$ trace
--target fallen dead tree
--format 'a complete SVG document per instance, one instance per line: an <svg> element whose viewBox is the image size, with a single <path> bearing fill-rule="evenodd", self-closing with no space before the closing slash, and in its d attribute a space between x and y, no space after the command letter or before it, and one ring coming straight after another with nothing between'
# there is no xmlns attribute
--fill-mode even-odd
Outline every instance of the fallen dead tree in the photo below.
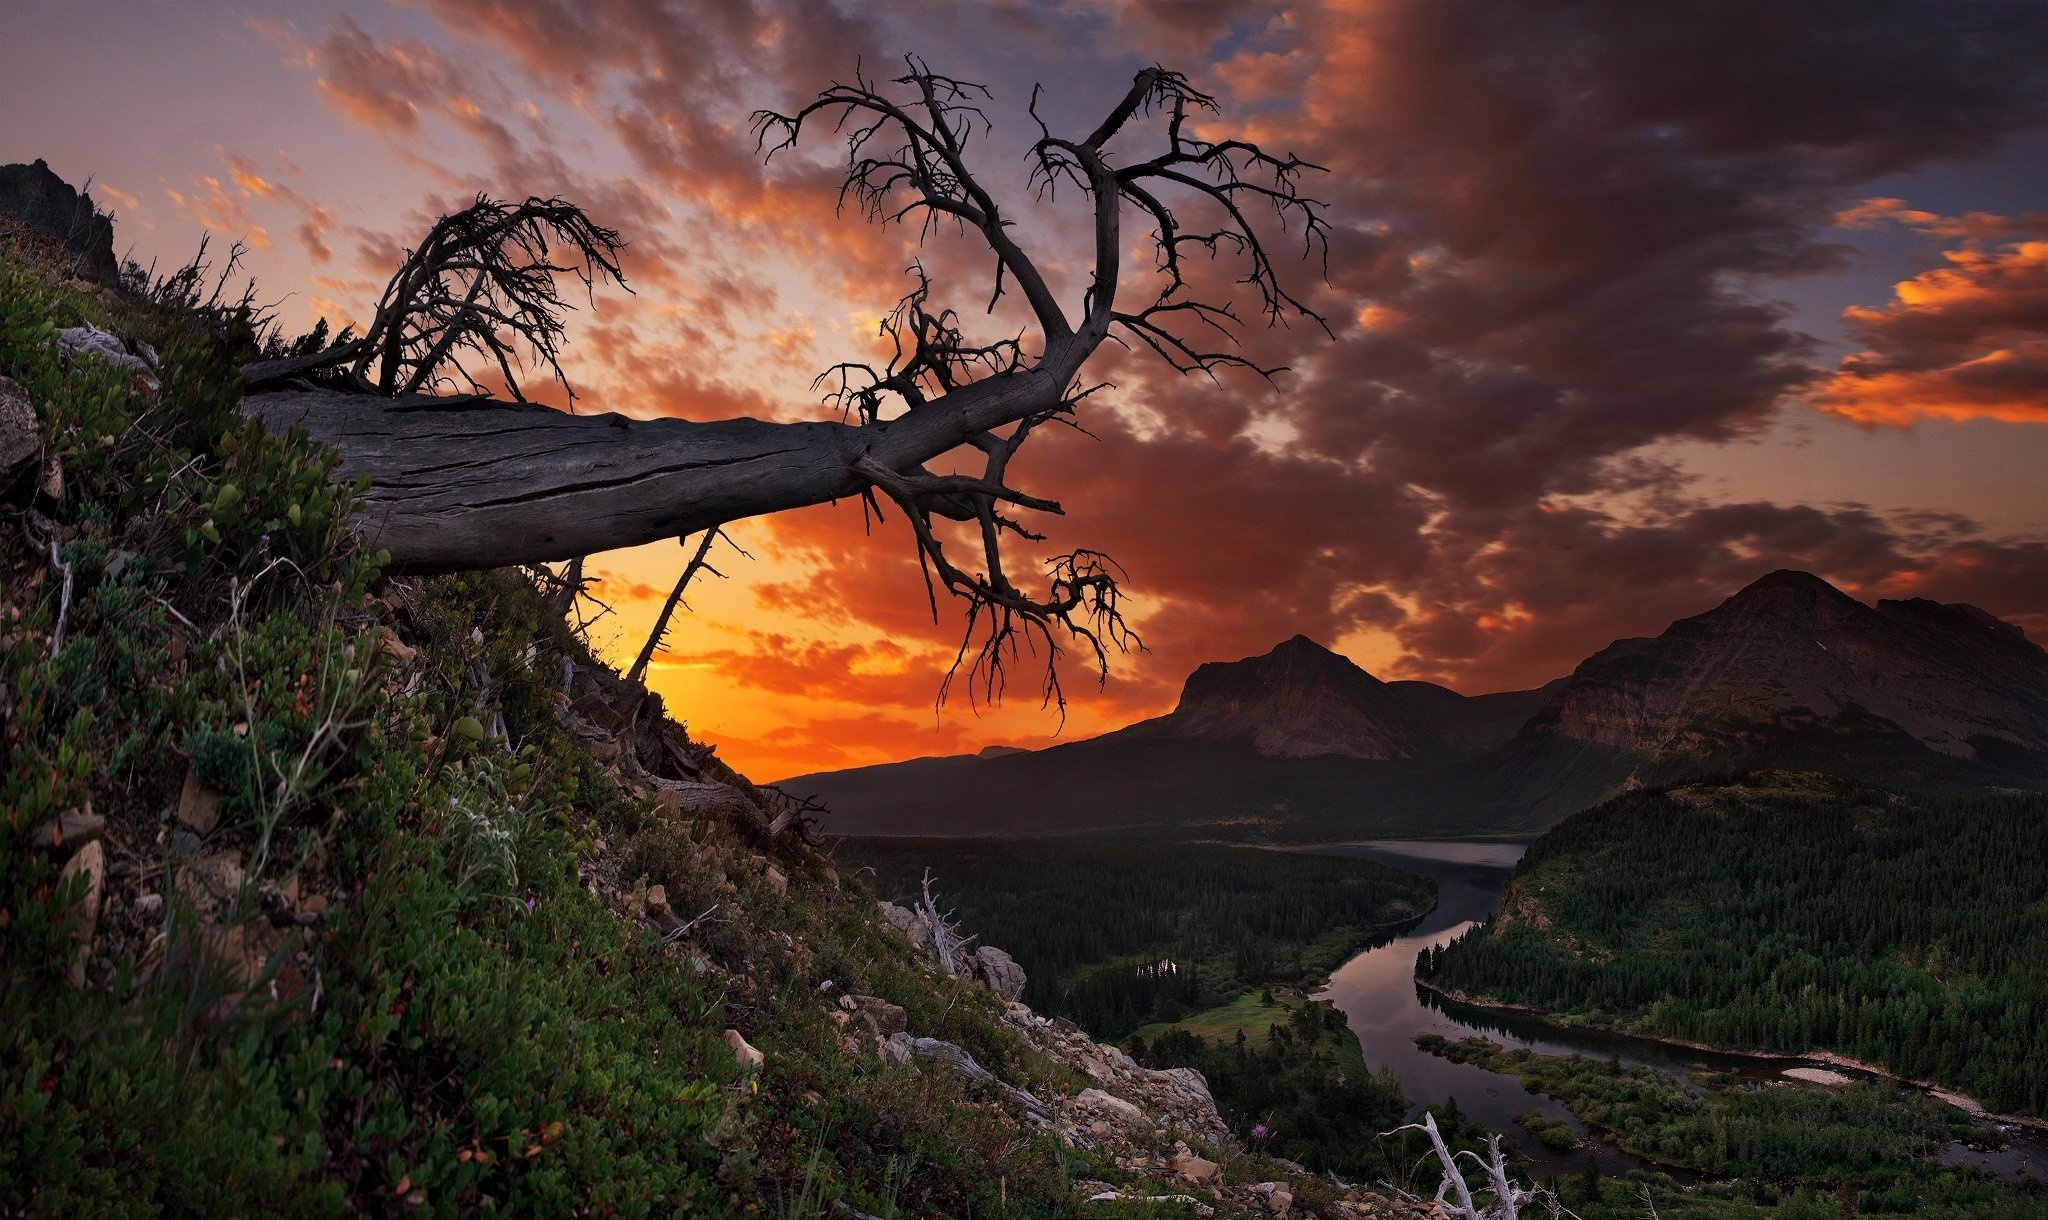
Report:
<svg viewBox="0 0 2048 1220"><path fill-rule="evenodd" d="M882 366L843 361L817 379L839 418L790 423L744 418L707 422L566 413L523 401L517 379L532 364L560 377L561 276L585 286L619 279L619 237L562 200L479 201L439 223L394 275L364 336L250 367L244 410L274 428L300 427L341 453L340 475L370 480L363 525L400 571L429 572L546 563L715 529L745 518L857 496L879 512L885 500L908 520L929 584L963 600L967 621L961 649L983 694L996 694L1020 642L1082 642L1097 663L1135 640L1120 614L1118 570L1106 556L1082 548L1046 561L1042 588L1028 590L1005 566L1010 546L1041 541L1025 514L1059 514L1061 505L1013 486L1010 463L1038 428L1072 422L1090 387L1082 370L1103 342L1145 347L1185 374L1238 368L1271 377L1236 346L1234 300L1203 299L1189 288L1190 260L1235 259L1239 290L1268 322L1321 318L1283 286L1264 228L1295 234L1313 254L1325 241L1319 205L1297 188L1310 163L1239 140L1196 137L1191 120L1216 105L1178 72L1145 68L1094 131L1065 137L1039 123L1028 183L1042 198L1064 188L1092 203L1092 272L1080 301L1062 303L973 160L987 124L984 87L935 73L913 58L902 77L833 85L793 114L757 113L759 145L770 158L824 123L847 141L842 201L875 223L918 223L921 237L946 223L980 239L995 264L989 307L1014 292L1029 311L1026 332L984 340L968 335L961 313L938 302L924 270L880 326L894 353ZM1124 286L1128 214L1151 226L1157 275L1139 290ZM964 523L976 559L957 563L935 521ZM463 357L482 358L516 401L493 399ZM977 474L933 474L929 465L960 456L979 463Z"/></svg>

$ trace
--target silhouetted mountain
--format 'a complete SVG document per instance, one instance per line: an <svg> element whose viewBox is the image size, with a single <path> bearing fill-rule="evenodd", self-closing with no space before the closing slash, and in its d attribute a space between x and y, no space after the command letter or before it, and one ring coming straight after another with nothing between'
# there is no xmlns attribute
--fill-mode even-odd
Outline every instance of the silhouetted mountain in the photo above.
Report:
<svg viewBox="0 0 2048 1220"><path fill-rule="evenodd" d="M1537 704L1539 692L1517 692L1482 705L1446 688L1423 682L1385 683L1342 656L1299 634L1262 655L1238 661L1204 663L1187 680L1175 711L1150 723L1149 732L1164 736L1245 741L1265 757L1294 758L1335 755L1371 760L1421 759L1476 753L1506 740Z"/></svg>
<svg viewBox="0 0 2048 1220"><path fill-rule="evenodd" d="M1925 767L1922 752L1965 763L2003 767L2030 757L2048 760L2048 655L2019 629L1973 607L1918 599L1865 605L1811 574L1780 570L1760 579L1706 613L1676 622L1658 638L1621 640L1586 660L1526 728L1524 737L1550 735L1662 757L1674 754L1774 753L1830 741L1846 754L1880 743L1903 764Z"/></svg>
<svg viewBox="0 0 2048 1220"><path fill-rule="evenodd" d="M1239 820L1337 823L1383 795L1392 803L1383 814L1404 826L1412 825L1425 778L1451 760L1471 760L1510 738L1553 688L1469 698L1425 681L1383 682L1349 660L1300 635L1258 657L1202 665L1188 678L1175 711L1096 738L1024 753L919 759L785 780L790 791L818 795L834 811L827 828L848 834L1006 834L1128 825ZM1422 809L1427 832L1474 829L1459 810Z"/></svg>
<svg viewBox="0 0 2048 1220"><path fill-rule="evenodd" d="M1203 664L1188 678L1175 711L1087 741L998 757L926 759L784 781L793 791L818 794L834 812L829 828L857 834L1005 834L1127 826L1239 824L1234 833L1305 839L1535 830L1630 787L1761 767L1793 767L1922 788L2048 787L2048 655L2019 629L1974 607L1918 599L1865 605L1811 574L1781 570L1755 582L1709 612L1678 621L1656 638L1619 640L1581 664L1572 675L1537 690L1471 697L1426 682L1384 682L1302 635L1244 661Z"/></svg>

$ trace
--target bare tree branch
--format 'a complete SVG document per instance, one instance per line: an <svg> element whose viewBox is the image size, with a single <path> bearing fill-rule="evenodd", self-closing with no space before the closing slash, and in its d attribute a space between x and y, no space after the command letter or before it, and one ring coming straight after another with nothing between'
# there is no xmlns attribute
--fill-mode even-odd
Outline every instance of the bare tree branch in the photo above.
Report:
<svg viewBox="0 0 2048 1220"><path fill-rule="evenodd" d="M706 560L712 545L724 535L721 528L715 526L704 531L700 543L665 602L644 645L626 676L627 682L642 682L649 662L665 636L673 612L690 582L700 569L722 578L724 574L709 566Z"/></svg>
<svg viewBox="0 0 2048 1220"><path fill-rule="evenodd" d="M839 202L877 225L915 225L921 241L944 227L978 238L995 260L985 313L1014 289L1030 309L1027 331L975 337L959 310L945 305L921 262L909 267L913 285L878 326L891 354L880 366L850 359L825 370L814 383L841 420L789 424L571 417L515 404L422 395L455 380L482 389L459 355L491 360L516 397L522 345L560 379L560 275L617 280L619 238L559 199L507 205L486 198L437 224L393 278L351 367L359 380L390 397L371 412L361 396L306 389L251 395L246 408L277 426L300 425L343 450L343 475L370 474L367 523L401 569L430 570L555 560L704 531L759 514L855 496L878 512L885 498L908 520L935 617L940 586L964 603L964 632L940 698L965 664L970 698L996 699L1025 648L1045 662L1044 701L1064 707L1055 658L1077 640L1104 677L1110 650L1144 646L1122 617L1122 569L1093 549L1018 558L1012 552L1044 541L1027 514L1059 514L1061 505L1012 484L1011 459L1048 422L1077 427L1076 405L1096 389L1080 372L1103 341L1143 346L1186 374L1238 369L1274 376L1237 347L1241 321L1230 299L1203 300L1191 286L1191 258L1232 262L1267 325L1320 317L1284 284L1271 246L1276 233L1299 235L1305 257L1327 250L1322 205L1298 189L1309 162L1237 139L1207 140L1190 133L1190 115L1216 111L1215 100L1163 66L1144 69L1094 130L1079 139L1057 135L1040 118L1023 188L1041 197L1076 189L1091 203L1093 267L1080 301L1064 304L974 162L990 126L984 86L942 75L912 56L892 81L857 72L790 114L764 110L752 116L757 146L769 159L826 126L846 148ZM1149 298L1120 300L1126 211L1150 221L1159 281ZM958 563L945 544L963 526L978 554ZM950 473L979 454L978 474Z"/></svg>
<svg viewBox="0 0 2048 1220"><path fill-rule="evenodd" d="M485 357L496 365L508 392L518 401L526 401L513 366L524 372L529 363L521 345L549 370L573 402L575 394L559 364L564 312L574 307L560 296L556 278L568 274L581 282L588 298L599 279L625 287L617 256L624 243L617 232L594 223L579 207L560 199L531 198L514 205L480 194L471 206L441 218L388 282L350 371L383 395L408 395L453 384L458 376L474 392L487 392L475 373L460 362L465 354Z"/></svg>
<svg viewBox="0 0 2048 1220"><path fill-rule="evenodd" d="M1442 1175L1432 1203L1445 1215L1463 1220L1519 1220L1522 1209L1532 1206L1542 1207L1553 1220L1565 1216L1577 1217L1562 1206L1554 1191L1516 1185L1508 1175L1498 1133L1486 1135L1488 1154L1484 1159L1469 1151L1452 1152L1438 1129L1433 1115L1426 1110L1420 1123L1408 1123L1383 1135L1415 1130L1427 1135ZM1469 1159L1487 1175L1486 1199L1477 1198L1459 1167L1460 1159ZM1396 1192L1412 1202L1415 1196L1396 1187Z"/></svg>

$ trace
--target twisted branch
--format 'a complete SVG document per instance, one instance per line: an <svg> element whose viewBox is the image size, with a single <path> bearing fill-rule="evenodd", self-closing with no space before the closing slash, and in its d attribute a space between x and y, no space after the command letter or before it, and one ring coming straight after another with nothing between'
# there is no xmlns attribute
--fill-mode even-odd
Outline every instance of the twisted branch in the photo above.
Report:
<svg viewBox="0 0 2048 1220"><path fill-rule="evenodd" d="M929 473L930 454L895 461L878 446L849 463L867 505L880 513L878 492L902 510L912 530L935 618L939 586L966 603L964 636L938 696L942 701L965 664L972 700L1000 698L1008 669L1027 647L1045 658L1044 702L1066 708L1056 664L1063 642L1081 641L1104 678L1110 650L1144 646L1122 616L1120 569L1108 556L1086 548L1046 558L1043 593L1022 591L1006 572L1005 545L1044 539L1008 512L1061 513L1058 503L1016 490L1005 479L1010 460L1039 425L1074 422L1075 405L1096 387L1082 389L1078 371L1104 339L1134 337L1183 373L1238 367L1271 379L1281 369L1261 367L1236 349L1239 320L1228 301L1206 302L1187 295L1184 261L1194 251L1239 258L1269 326L1296 315L1327 324L1284 287L1267 241L1247 209L1268 204L1282 230L1299 229L1305 255L1328 250L1320 204L1297 190L1302 172L1319 168L1294 156L1274 157L1247 140L1202 141L1185 130L1190 109L1214 112L1216 102L1174 71L1148 67L1094 130L1080 140L1055 136L1038 115L1036 89L1028 111L1040 128L1026 185L1041 198L1076 187L1093 202L1094 271L1077 314L1069 314L970 163L969 150L989 129L986 87L936 73L911 56L904 74L884 83L857 69L852 84L835 83L792 115L762 110L753 117L757 143L768 158L797 144L808 123L825 122L845 141L847 161L838 200L878 225L915 223L921 242L946 223L978 234L996 260L988 313L1014 285L1037 324L1036 357L1025 333L972 341L957 311L933 304L933 285L921 263L911 265L914 285L879 325L892 353L882 367L851 361L833 365L813 383L848 421L879 430L940 415L972 393L1009 393L1018 405L993 424L961 426L950 439L984 455L980 476ZM1152 219L1163 288L1142 306L1118 306L1122 214L1127 206ZM1109 150L1140 115L1165 117L1165 149L1119 169ZM980 544L979 571L952 561L933 519L963 523ZM1212 225L1187 229L1167 201L1169 191L1215 214Z"/></svg>
<svg viewBox="0 0 2048 1220"><path fill-rule="evenodd" d="M600 279L625 287L617 256L624 243L616 231L596 224L577 206L560 199L531 198L514 205L480 194L471 206L441 218L388 282L349 370L382 395L406 395L455 385L457 377L474 393L488 391L461 359L466 355L482 357L495 366L513 399L526 401L518 379L533 364L544 365L573 403L575 394L559 364L564 312L575 307L558 293L558 275L580 280L588 300Z"/></svg>

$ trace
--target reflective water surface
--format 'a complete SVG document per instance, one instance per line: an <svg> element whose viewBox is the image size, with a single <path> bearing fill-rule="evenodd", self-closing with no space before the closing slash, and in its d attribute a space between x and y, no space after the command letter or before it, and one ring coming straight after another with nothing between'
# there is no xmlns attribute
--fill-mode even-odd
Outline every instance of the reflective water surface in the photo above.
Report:
<svg viewBox="0 0 2048 1220"><path fill-rule="evenodd" d="M1371 841L1314 848L1317 852L1370 859L1435 879L1440 893L1435 910L1338 967L1320 998L1329 1000L1345 1014L1370 1066L1390 1069L1414 1108L1442 1107L1454 1097L1463 1113L1497 1129L1514 1130L1513 1117L1534 1108L1568 1122L1584 1136L1586 1130L1559 1102L1527 1091L1516 1078L1430 1055L1413 1044L1417 1034L1436 1033L1453 1040L1474 1034L1537 1053L1612 1056L1673 1072L1690 1083L1691 1070L1733 1071L1760 1080L1812 1062L1795 1058L1762 1059L1697 1051L1619 1035L1554 1025L1532 1017L1486 1011L1438 999L1414 985L1416 957L1427 948L1444 945L1494 912L1526 842ZM2006 1178L2022 1172L2048 1173L2048 1136L2020 1129L2005 1149L1984 1153L1953 1145L1947 1160L1980 1164ZM1606 1174L1650 1165L1597 1138L1580 1149L1554 1155L1526 1136L1519 1141L1540 1173L1564 1175L1583 1169L1589 1151Z"/></svg>

